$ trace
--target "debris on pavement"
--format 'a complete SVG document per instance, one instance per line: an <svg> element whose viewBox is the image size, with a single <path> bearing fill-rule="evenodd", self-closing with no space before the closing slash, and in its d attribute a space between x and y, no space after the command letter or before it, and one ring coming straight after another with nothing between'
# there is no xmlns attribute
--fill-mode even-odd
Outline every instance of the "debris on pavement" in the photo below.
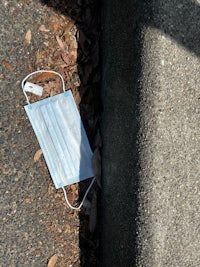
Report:
<svg viewBox="0 0 200 267"><path fill-rule="evenodd" d="M58 259L58 255L56 254L54 254L50 259L48 263L47 267L55 267L56 264Z"/></svg>
<svg viewBox="0 0 200 267"><path fill-rule="evenodd" d="M30 44L32 36L31 30L29 29L26 34L25 37L25 42L28 44Z"/></svg>
<svg viewBox="0 0 200 267"><path fill-rule="evenodd" d="M38 150L37 151L34 156L34 162L38 162L42 154L42 150L40 149Z"/></svg>
<svg viewBox="0 0 200 267"><path fill-rule="evenodd" d="M4 66L8 71L12 71L13 69L13 68L9 62L7 60L3 59L2 62L2 63Z"/></svg>

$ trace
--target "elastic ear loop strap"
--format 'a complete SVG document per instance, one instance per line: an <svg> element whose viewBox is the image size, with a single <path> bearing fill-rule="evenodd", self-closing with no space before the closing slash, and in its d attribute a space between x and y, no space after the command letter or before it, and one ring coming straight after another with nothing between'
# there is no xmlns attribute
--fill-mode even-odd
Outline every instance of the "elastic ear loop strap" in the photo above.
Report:
<svg viewBox="0 0 200 267"><path fill-rule="evenodd" d="M78 204L80 205L76 207L71 205L69 202L69 200L68 200L66 191L64 187L62 187L64 194L65 199L68 205L71 209L78 210L81 208L84 202L86 197L87 197L87 195L89 192L96 178L97 177L94 177L91 182L86 192L85 193L85 194L80 204Z"/></svg>
<svg viewBox="0 0 200 267"><path fill-rule="evenodd" d="M30 104L29 98L28 97L24 89L25 81L33 75L38 73L42 73L46 72L53 73L57 75L61 78L62 84L63 92L65 92L65 85L64 80L60 73L54 71L48 70L40 70L33 72L26 76L22 81L21 85L28 104ZM64 187L62 187L64 194L64 195L66 202L71 209L78 210L81 208L89 191L91 188L96 178L97 177L94 177L91 182L87 190L86 191L84 196L83 199L78 207L75 207L70 204L68 199L66 191Z"/></svg>
<svg viewBox="0 0 200 267"><path fill-rule="evenodd" d="M62 82L62 88L64 93L65 91L65 85L64 80L60 73L54 71L48 70L40 70L33 72L28 75L23 79L21 84L23 91L24 94L26 98L28 104L30 104L30 102L27 95L26 91L24 90L24 86L27 79L31 77L33 75L39 73L53 73L59 76Z"/></svg>

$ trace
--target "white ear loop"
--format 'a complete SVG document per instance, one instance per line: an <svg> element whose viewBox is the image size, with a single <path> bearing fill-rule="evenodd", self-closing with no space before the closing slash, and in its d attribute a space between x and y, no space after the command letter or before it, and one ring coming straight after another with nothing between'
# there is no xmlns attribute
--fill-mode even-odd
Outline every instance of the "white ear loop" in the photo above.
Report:
<svg viewBox="0 0 200 267"><path fill-rule="evenodd" d="M68 200L66 191L64 187L62 187L64 193L65 199L68 205L71 209L78 210L81 208L84 202L86 197L89 192L89 191L91 188L96 178L97 177L94 177L91 182L86 192L85 193L85 194L79 206L76 207L71 205L69 202L69 200Z"/></svg>
<svg viewBox="0 0 200 267"><path fill-rule="evenodd" d="M63 78L60 73L54 71L48 70L39 70L34 72L33 72L29 74L23 79L21 84L23 91L24 94L26 98L28 104L30 104L30 102L27 95L25 89L24 91L24 86L27 79L31 77L33 75L38 73L42 73L46 72L49 73L53 73L59 76L62 82L62 88L64 93L65 91L65 83Z"/></svg>

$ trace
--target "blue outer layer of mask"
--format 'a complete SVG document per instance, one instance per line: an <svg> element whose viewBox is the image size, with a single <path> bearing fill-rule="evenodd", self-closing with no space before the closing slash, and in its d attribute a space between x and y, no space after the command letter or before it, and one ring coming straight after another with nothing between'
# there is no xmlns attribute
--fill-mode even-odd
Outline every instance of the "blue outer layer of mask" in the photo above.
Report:
<svg viewBox="0 0 200 267"><path fill-rule="evenodd" d="M94 177L91 160L92 158L92 153L78 110L74 101L71 91L67 91L62 93L25 106L25 109L33 128L38 140L52 178L57 189L67 185L75 183L90 177Z"/></svg>

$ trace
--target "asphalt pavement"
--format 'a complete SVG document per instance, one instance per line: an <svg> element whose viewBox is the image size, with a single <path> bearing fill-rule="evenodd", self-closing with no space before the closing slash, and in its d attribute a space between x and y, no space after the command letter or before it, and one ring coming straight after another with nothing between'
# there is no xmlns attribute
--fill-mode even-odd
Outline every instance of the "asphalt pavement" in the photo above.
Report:
<svg viewBox="0 0 200 267"><path fill-rule="evenodd" d="M37 52L44 46L43 41L43 34L38 30L41 25L46 25L48 19L55 14L53 10L44 5L39 1L10 1L2 0L0 4L0 22L1 26L0 39L0 88L1 92L0 103L1 118L0 123L1 156L0 165L1 172L0 187L0 258L0 266L3 267L41 267L46 266L52 255L57 254L58 256L57 266L70 266L75 260L79 262L79 239L78 232L79 222L78 215L71 211L65 204L63 195L61 191L55 189L42 156L38 162L34 162L34 156L37 150L40 148L33 131L30 123L28 120L23 107L26 103L21 87L21 81L28 74L36 69L35 63ZM31 36L26 32L31 31Z"/></svg>

